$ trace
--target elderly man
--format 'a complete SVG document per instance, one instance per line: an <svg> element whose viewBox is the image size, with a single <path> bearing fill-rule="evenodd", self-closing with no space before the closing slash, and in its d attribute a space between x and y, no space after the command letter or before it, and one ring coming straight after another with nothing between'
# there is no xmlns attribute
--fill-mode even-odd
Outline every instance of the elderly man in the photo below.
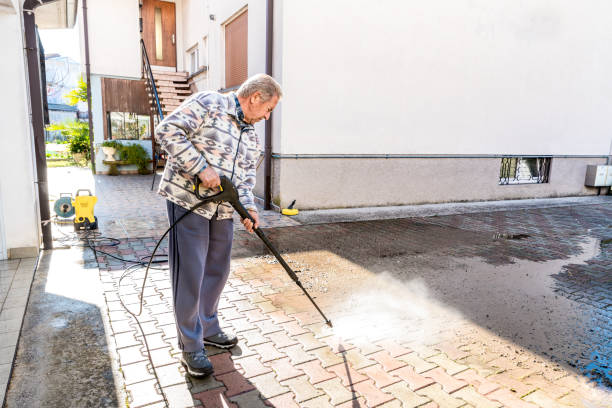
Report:
<svg viewBox="0 0 612 408"><path fill-rule="evenodd" d="M238 190L241 202L255 220L254 224L248 219L241 221L249 232L258 227L258 216L252 192L256 179L256 166L261 150L253 124L269 117L282 95L281 87L271 76L258 74L245 81L236 93L224 95L210 91L197 93L184 102L179 108L161 122L155 130L156 140L169 155L158 193L167 199L168 218L171 225L198 202L193 189L193 177L199 177L204 188L199 193L206 196L217 193L221 174L230 178ZM169 260L179 347L183 351L181 361L190 375L198 377L212 374L213 368L206 355L204 344L223 348L232 348L237 342L237 337L220 329L217 313L218 301L229 274L233 234L232 207L227 203L209 203L189 214L174 227L169 236Z"/></svg>

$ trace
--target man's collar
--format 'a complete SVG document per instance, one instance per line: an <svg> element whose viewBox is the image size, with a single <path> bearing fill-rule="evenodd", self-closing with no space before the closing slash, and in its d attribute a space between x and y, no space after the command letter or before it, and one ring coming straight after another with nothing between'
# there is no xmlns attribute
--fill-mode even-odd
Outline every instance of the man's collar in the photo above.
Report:
<svg viewBox="0 0 612 408"><path fill-rule="evenodd" d="M235 104L235 116L243 127L246 126L251 126L249 123L245 122L244 113L241 106L236 94L232 91L233 100Z"/></svg>

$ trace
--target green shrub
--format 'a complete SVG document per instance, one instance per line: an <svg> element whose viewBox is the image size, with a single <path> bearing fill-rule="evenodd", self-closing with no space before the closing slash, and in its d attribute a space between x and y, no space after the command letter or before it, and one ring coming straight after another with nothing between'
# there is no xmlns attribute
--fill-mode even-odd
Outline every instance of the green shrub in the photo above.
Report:
<svg viewBox="0 0 612 408"><path fill-rule="evenodd" d="M73 121L67 121L60 124L54 124L47 126L47 130L52 131L59 131L68 138L69 150L72 153L86 153L86 155L89 159L90 148L89 143L89 127L87 122L84 122L72 120Z"/></svg>
<svg viewBox="0 0 612 408"><path fill-rule="evenodd" d="M148 172L147 166L150 159L149 155L145 149L139 144L132 143L130 144L121 144L114 142L121 146L117 148L117 150L120 156L120 160L128 161L128 163L136 165L138 168L138 172L142 174L147 174Z"/></svg>

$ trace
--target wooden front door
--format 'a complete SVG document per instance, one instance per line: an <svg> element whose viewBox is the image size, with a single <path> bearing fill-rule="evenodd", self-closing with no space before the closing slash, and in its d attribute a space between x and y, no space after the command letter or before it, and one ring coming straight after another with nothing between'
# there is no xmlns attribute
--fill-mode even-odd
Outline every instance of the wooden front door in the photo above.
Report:
<svg viewBox="0 0 612 408"><path fill-rule="evenodd" d="M142 9L143 29L143 37L149 59L151 65L162 66L176 67L176 25L175 4L170 2L157 0L144 0Z"/></svg>

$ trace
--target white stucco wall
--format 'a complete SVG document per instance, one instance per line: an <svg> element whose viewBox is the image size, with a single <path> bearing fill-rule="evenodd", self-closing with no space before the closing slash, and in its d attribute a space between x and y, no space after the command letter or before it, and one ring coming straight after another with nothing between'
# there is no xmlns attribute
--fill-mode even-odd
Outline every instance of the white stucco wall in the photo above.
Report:
<svg viewBox="0 0 612 408"><path fill-rule="evenodd" d="M88 0L87 4L88 10L88 24L90 59L90 69L93 74L139 78L141 74L141 63L139 21L139 6L137 0ZM85 63L83 32L82 8L79 3L79 13L78 22L81 34L81 62Z"/></svg>
<svg viewBox="0 0 612 408"><path fill-rule="evenodd" d="M530 1L502 0L444 0L418 1L315 0L307 2L283 1L282 80L286 94L282 109L282 144L273 146L276 153L462 154L561 154L606 155L612 136L612 76L612 29L609 23L612 7L609 1L534 0Z"/></svg>
<svg viewBox="0 0 612 408"><path fill-rule="evenodd" d="M22 31L22 16L20 12L8 14L0 11L0 45L5 63L0 64L0 76L3 82L0 109L2 116L0 123L0 143L3 147L2 152L3 158L0 162L0 195L2 202L0 209L0 241L4 241L5 249L20 248L40 248L40 236L37 192L34 183L35 178L33 146L29 113L29 105ZM0 259L6 257L6 252L0 248Z"/></svg>

